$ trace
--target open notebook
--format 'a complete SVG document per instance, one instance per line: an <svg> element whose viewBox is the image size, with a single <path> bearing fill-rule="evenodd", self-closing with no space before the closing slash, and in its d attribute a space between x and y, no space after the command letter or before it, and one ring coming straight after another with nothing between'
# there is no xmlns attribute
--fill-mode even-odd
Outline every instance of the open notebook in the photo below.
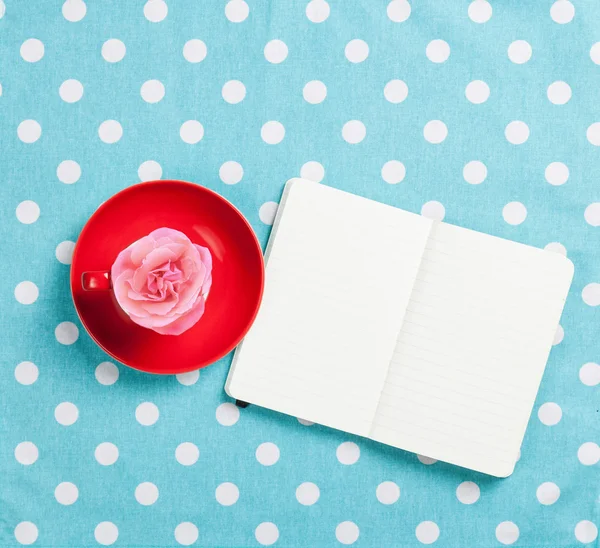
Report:
<svg viewBox="0 0 600 548"><path fill-rule="evenodd" d="M572 278L574 265L564 256L430 219L310 181L295 178L286 184L266 253L266 282L263 300L256 321L235 354L225 389L231 397L501 478L512 474Z"/></svg>

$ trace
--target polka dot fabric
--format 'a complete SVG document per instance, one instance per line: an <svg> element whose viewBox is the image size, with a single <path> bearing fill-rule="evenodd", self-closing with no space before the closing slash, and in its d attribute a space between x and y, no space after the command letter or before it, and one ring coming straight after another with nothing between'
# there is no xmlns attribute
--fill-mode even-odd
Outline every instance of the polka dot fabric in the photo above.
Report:
<svg viewBox="0 0 600 548"><path fill-rule="evenodd" d="M7 269L3 277L0 449L0 546L65 546L331 547L438 546L444 548L520 546L531 548L598 545L600 346L600 114L597 107L600 82L600 4L589 0L541 0L537 2L464 1L254 0L23 1L0 0L0 161L2 175L0 239ZM198 373L157 378L125 368L98 349L80 324L69 296L69 271L75 242L87 218L112 194L138 182L161 178L190 180L221 193L245 214L264 246L273 223L284 181L298 175L431 217L562 253L575 262L575 277L513 476L498 480L260 408L237 409L222 391L231 356Z"/></svg>

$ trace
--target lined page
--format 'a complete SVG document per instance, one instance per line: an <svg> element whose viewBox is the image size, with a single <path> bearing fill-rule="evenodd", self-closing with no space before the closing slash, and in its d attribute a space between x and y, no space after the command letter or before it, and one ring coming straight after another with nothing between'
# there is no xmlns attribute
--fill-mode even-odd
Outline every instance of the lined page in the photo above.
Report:
<svg viewBox="0 0 600 548"><path fill-rule="evenodd" d="M266 276L264 296L256 321L236 352L226 386L227 393L235 398L359 435L368 435L386 377L391 358L432 224L428 219L312 182L296 179L287 183L266 253Z"/></svg>
<svg viewBox="0 0 600 548"><path fill-rule="evenodd" d="M432 230L397 341L371 432L373 439L434 458L493 475L504 477L512 473L568 291L573 272L572 263L560 255L440 222Z"/></svg>

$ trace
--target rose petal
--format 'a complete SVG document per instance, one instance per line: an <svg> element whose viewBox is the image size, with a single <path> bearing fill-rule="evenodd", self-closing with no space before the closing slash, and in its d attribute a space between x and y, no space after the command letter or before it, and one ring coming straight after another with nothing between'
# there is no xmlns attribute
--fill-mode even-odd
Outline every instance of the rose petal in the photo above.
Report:
<svg viewBox="0 0 600 548"><path fill-rule="evenodd" d="M154 249L156 243L154 239L150 236L146 236L134 242L135 243L130 246L131 250L131 260L136 266L140 266L145 257Z"/></svg>
<svg viewBox="0 0 600 548"><path fill-rule="evenodd" d="M161 327L157 326L152 328L155 332L165 335L179 335L189 329L198 322L198 321L202 316L205 310L205 301L203 297L199 297L194 304L193 308L187 313L183 315L168 325Z"/></svg>
<svg viewBox="0 0 600 548"><path fill-rule="evenodd" d="M143 261L141 266L137 268L132 280L132 286L134 290L140 292L142 290L146 283L148 275L151 271L162 265L170 260L174 259L174 255L173 252L166 248L163 247L152 250Z"/></svg>
<svg viewBox="0 0 600 548"><path fill-rule="evenodd" d="M193 244L198 251L202 262L205 266L209 272L213 271L212 270L212 257L209 250L205 247L201 246L197 244Z"/></svg>
<svg viewBox="0 0 600 548"><path fill-rule="evenodd" d="M141 306L150 316L166 316L178 304L179 298L178 294L174 290L172 284L169 282L165 282L165 298L160 301L146 301L141 304Z"/></svg>
<svg viewBox="0 0 600 548"><path fill-rule="evenodd" d="M150 233L153 238L158 241L162 238L168 238L170 241L178 243L183 243L185 244L190 242L189 238L183 233L179 231L165 227L157 229Z"/></svg>
<svg viewBox="0 0 600 548"><path fill-rule="evenodd" d="M130 298L128 294L130 287L130 280L133 274L134 270L127 270L115 279L113 279L113 290L118 303L125 312L130 315L143 316L147 315L146 311L142 309L139 302Z"/></svg>

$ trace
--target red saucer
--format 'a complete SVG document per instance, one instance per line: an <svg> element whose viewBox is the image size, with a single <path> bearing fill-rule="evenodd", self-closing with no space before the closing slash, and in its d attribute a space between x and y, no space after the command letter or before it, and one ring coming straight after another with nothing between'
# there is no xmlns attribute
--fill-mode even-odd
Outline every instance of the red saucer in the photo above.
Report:
<svg viewBox="0 0 600 548"><path fill-rule="evenodd" d="M101 205L88 221L80 234L74 251L71 269L71 289L74 303L81 322L97 344L115 359L128 366L151 373L172 374L190 371L209 365L229 353L242 339L252 324L259 308L264 285L264 266L261 248L251 227L239 211L225 199L209 189L188 182L165 180L137 184L118 193ZM112 291L83 291L81 284L82 272L109 270L119 252L135 241L159 227L169 227L185 233L193 242L209 248L213 259L213 280L204 315L192 328L178 336L162 335L133 323L118 305Z"/></svg>

